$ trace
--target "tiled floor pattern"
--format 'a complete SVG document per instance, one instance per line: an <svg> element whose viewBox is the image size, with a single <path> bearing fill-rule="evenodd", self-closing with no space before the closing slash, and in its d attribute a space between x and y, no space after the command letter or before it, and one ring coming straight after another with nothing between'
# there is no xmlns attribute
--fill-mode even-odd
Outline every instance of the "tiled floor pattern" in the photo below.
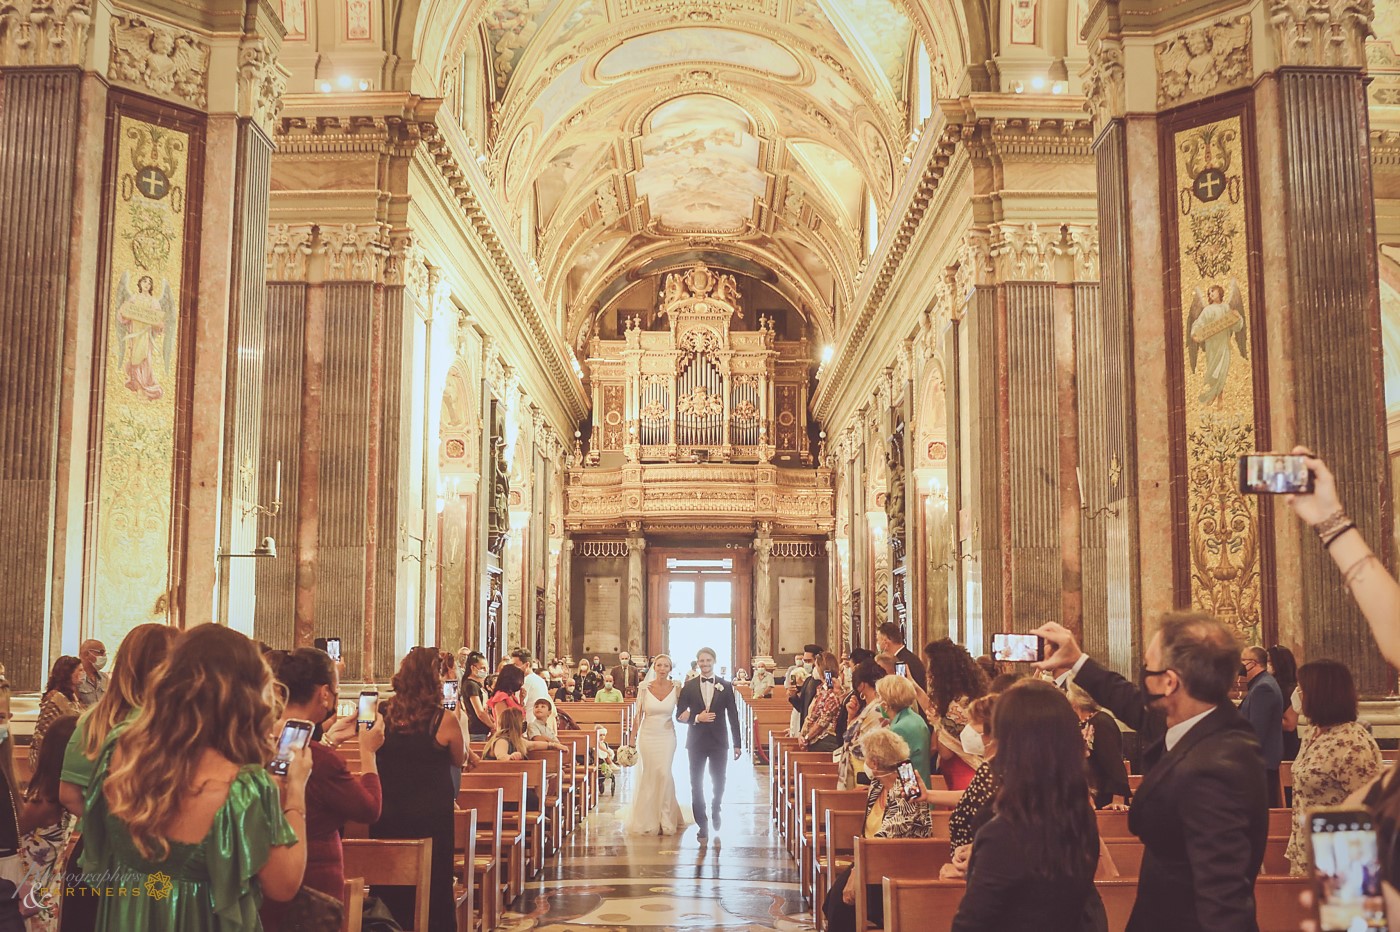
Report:
<svg viewBox="0 0 1400 932"><path fill-rule="evenodd" d="M505 927L510 932L569 930L647 932L666 930L722 929L728 932L809 932L813 927L800 899L796 865L769 827L767 768L756 770L748 754L729 765L723 815L725 828L703 845L693 824L673 837L628 836L623 830L624 807L632 797L634 773L624 771L618 780L616 796L603 795L598 807L579 828L506 916ZM685 748L679 748L674 769L679 799L687 805L690 794Z"/></svg>

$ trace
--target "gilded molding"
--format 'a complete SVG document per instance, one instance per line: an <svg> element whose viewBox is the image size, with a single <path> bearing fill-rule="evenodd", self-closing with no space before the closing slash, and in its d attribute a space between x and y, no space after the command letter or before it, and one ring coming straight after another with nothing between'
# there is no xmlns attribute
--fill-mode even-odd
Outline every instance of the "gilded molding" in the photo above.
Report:
<svg viewBox="0 0 1400 932"><path fill-rule="evenodd" d="M284 281L306 282L308 277L309 261L313 251L313 241L316 230L314 224L273 224L268 228L266 254L267 280L271 282Z"/></svg>
<svg viewBox="0 0 1400 932"><path fill-rule="evenodd" d="M1248 84L1253 75L1250 16L1240 15L1219 20L1181 33L1154 46L1154 53L1157 78L1156 103L1160 110L1221 93Z"/></svg>
<svg viewBox="0 0 1400 932"><path fill-rule="evenodd" d="M1125 69L1124 50L1121 40L1114 37L1102 37L1091 45L1087 69L1083 73L1086 101L1085 105L1097 127L1101 127L1112 120L1126 115Z"/></svg>
<svg viewBox="0 0 1400 932"><path fill-rule="evenodd" d="M85 0L1 0L0 5L0 66L75 66L84 64L91 32L91 4Z"/></svg>
<svg viewBox="0 0 1400 932"><path fill-rule="evenodd" d="M1374 0L1269 0L1269 16L1274 28L1277 53L1281 63L1286 66L1347 67L1364 68L1366 64L1366 39L1373 34L1371 23L1374 16Z"/></svg>
<svg viewBox="0 0 1400 932"><path fill-rule="evenodd" d="M202 109L207 106L210 46L195 33L131 13L119 10L114 12L111 24L110 77L117 81Z"/></svg>

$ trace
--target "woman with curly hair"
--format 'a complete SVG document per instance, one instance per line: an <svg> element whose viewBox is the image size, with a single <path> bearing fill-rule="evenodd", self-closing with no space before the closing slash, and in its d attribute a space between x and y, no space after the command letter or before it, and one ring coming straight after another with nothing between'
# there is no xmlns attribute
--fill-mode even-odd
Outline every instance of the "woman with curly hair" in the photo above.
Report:
<svg viewBox="0 0 1400 932"><path fill-rule="evenodd" d="M261 899L290 900L300 886L305 865L305 784L312 765L309 750L293 754L286 777L274 777L265 769L275 752L274 730L282 708L271 673L253 641L227 627L208 623L186 631L156 675L135 718L101 750L85 799L83 872L110 877L148 877L164 895L101 896L97 921L98 929L146 929L178 932L224 928L258 929Z"/></svg>
<svg viewBox="0 0 1400 932"><path fill-rule="evenodd" d="M442 706L442 664L436 647L415 647L405 656L392 679L393 697L380 705L386 734L378 758L382 795L382 815L370 828L372 838L433 839L427 929L437 932L455 930L453 887L453 811L459 786L453 785L452 773L468 761L464 731L457 715L446 714ZM407 928L413 921L415 892L412 888L374 887L373 894L383 900L399 923Z"/></svg>
<svg viewBox="0 0 1400 932"><path fill-rule="evenodd" d="M65 655L58 658L51 669L32 736L29 757L31 768L36 767L47 731L54 721L67 715L77 715L83 710L77 698L77 687L87 679L79 658Z"/></svg>
<svg viewBox="0 0 1400 932"><path fill-rule="evenodd" d="M927 664L927 692L919 688L919 702L932 727L934 735L934 749L949 789L964 790L969 786L982 760L980 756L967 753L960 736L969 723L968 708L971 702L988 692L987 676L966 649L947 638L928 643L924 651Z"/></svg>

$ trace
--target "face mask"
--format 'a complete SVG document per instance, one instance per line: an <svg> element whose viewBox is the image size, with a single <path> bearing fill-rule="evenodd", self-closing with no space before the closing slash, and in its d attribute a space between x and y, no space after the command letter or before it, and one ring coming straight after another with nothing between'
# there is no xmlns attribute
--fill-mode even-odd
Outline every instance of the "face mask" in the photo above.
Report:
<svg viewBox="0 0 1400 932"><path fill-rule="evenodd" d="M1248 675L1248 670L1245 664L1241 663L1238 668L1237 673L1238 676L1243 677Z"/></svg>
<svg viewBox="0 0 1400 932"><path fill-rule="evenodd" d="M803 665L804 671L810 674L814 668L814 662L804 661Z"/></svg>
<svg viewBox="0 0 1400 932"><path fill-rule="evenodd" d="M985 755L985 746L983 737L969 724L961 731L960 740L964 751L967 755L980 757Z"/></svg>
<svg viewBox="0 0 1400 932"><path fill-rule="evenodd" d="M1167 694L1163 693L1156 693L1151 690L1147 683L1148 677L1156 675L1158 676L1165 671L1151 671L1145 666L1141 670L1140 680L1141 690L1145 701L1148 705L1158 700L1167 698Z"/></svg>
<svg viewBox="0 0 1400 932"><path fill-rule="evenodd" d="M104 653L93 658L92 664L95 670L100 671L104 668L107 662L107 657Z"/></svg>
<svg viewBox="0 0 1400 932"><path fill-rule="evenodd" d="M0 743L3 743L9 740L10 732L10 728L8 724L0 724Z"/></svg>

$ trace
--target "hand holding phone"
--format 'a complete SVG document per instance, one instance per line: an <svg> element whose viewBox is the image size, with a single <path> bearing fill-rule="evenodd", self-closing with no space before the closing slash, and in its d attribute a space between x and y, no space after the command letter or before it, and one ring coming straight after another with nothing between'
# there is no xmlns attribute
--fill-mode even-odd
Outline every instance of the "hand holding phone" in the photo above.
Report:
<svg viewBox="0 0 1400 932"><path fill-rule="evenodd" d="M995 660L1009 662L1038 662L1045 659L1045 643L1043 638L1034 634L1016 634L998 633L993 635L992 648L992 655Z"/></svg>
<svg viewBox="0 0 1400 932"><path fill-rule="evenodd" d="M285 722L279 738L276 753L266 768L273 774L279 776L287 776L294 760L309 744L314 725L309 721L298 719L290 719Z"/></svg>
<svg viewBox="0 0 1400 932"><path fill-rule="evenodd" d="M1240 492L1244 494L1312 494L1314 487L1314 476L1303 455L1291 454L1256 453L1238 457L1238 480Z"/></svg>
<svg viewBox="0 0 1400 932"><path fill-rule="evenodd" d="M827 689L833 688L834 678L832 671L829 671L824 671L824 681Z"/></svg>
<svg viewBox="0 0 1400 932"><path fill-rule="evenodd" d="M900 788L906 799L913 800L920 799L923 795L923 788L918 774L910 760L904 760L897 765L897 774Z"/></svg>
<svg viewBox="0 0 1400 932"><path fill-rule="evenodd" d="M378 693L376 689L365 689L360 692L358 707L358 723L362 729L372 727L376 719L378 702Z"/></svg>
<svg viewBox="0 0 1400 932"><path fill-rule="evenodd" d="M903 677L908 675L908 664L905 662L897 662L895 665L895 675Z"/></svg>
<svg viewBox="0 0 1400 932"><path fill-rule="evenodd" d="M1387 928L1386 909L1381 887L1382 875L1376 831L1372 815L1364 809L1340 807L1322 807L1310 811L1306 818L1314 884L1315 916L1319 932L1348 932L1355 929L1382 930Z"/></svg>
<svg viewBox="0 0 1400 932"><path fill-rule="evenodd" d="M442 705L445 710L453 711L457 708L459 684L456 680L452 679L443 680L442 689Z"/></svg>

